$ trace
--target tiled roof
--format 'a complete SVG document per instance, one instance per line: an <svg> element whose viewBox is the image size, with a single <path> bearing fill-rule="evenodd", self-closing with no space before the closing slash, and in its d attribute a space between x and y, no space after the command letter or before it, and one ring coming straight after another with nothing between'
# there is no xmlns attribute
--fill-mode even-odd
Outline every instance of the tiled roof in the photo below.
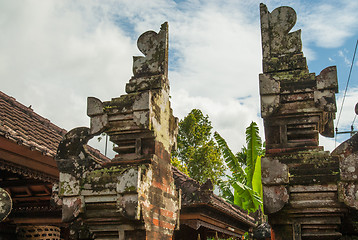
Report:
<svg viewBox="0 0 358 240"><path fill-rule="evenodd" d="M181 189L182 195L182 208L187 207L194 206L198 204L205 204L214 208L229 215L249 224L253 226L255 225L255 220L244 211L228 203L223 199L214 194L212 190L212 186L211 182L207 182L201 185L195 180L189 177L180 171L176 168L172 166L173 176L175 183L177 189Z"/></svg>
<svg viewBox="0 0 358 240"><path fill-rule="evenodd" d="M41 152L45 155L55 157L58 145L66 131L52 123L47 119L39 115L32 110L31 107L27 107L16 101L16 99L7 95L0 91L0 135L20 144Z"/></svg>
<svg viewBox="0 0 358 240"><path fill-rule="evenodd" d="M55 157L60 142L67 131L52 123L47 119L34 112L31 107L27 107L15 100L15 98L11 97L0 91L0 135L17 143L38 151L50 157ZM105 156L98 150L88 145L87 149L90 154L100 162L106 162L111 160Z"/></svg>

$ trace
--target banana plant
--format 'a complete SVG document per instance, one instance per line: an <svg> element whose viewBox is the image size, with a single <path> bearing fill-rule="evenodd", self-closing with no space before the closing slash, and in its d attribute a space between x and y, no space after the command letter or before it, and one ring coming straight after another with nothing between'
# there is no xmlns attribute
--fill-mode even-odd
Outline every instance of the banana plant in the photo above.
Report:
<svg viewBox="0 0 358 240"><path fill-rule="evenodd" d="M227 165L231 172L231 176L227 175L227 181L219 181L223 197L229 202L236 205L249 212L254 212L262 206L262 194L261 171L261 157L263 154L262 142L259 134L259 130L256 123L252 122L249 127L246 128L246 142L247 146L242 148L241 152L235 154L231 151L226 142L217 132L214 133L214 137L218 144Z"/></svg>

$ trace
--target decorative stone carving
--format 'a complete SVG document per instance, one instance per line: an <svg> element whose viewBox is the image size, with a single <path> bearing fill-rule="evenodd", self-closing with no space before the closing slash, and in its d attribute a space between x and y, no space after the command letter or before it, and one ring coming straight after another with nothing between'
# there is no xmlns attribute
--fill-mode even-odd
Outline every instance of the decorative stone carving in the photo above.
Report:
<svg viewBox="0 0 358 240"><path fill-rule="evenodd" d="M162 74L167 76L168 62L168 23L166 22L161 25L160 32L148 31L142 34L138 39L137 44L138 48L146 57L138 56L133 57L133 71L134 77L148 76Z"/></svg>
<svg viewBox="0 0 358 240"><path fill-rule="evenodd" d="M175 190L170 161L170 152L176 144L178 121L173 115L170 105L169 88L169 81L167 77L168 53L168 24L164 22L159 33L149 31L141 35L138 40L138 47L145 57L133 57L133 75L126 87L126 94L105 102L93 97L88 97L87 114L91 120L90 128L77 128L69 132L61 142L57 156L57 161L60 172L60 180L58 190L59 202L62 203L62 220L72 223L74 235L79 235L83 228L88 228L83 232L92 234L94 239L107 239L114 236L118 239L127 239L129 233L142 239L171 239L179 216L179 193ZM103 132L109 135L109 139L114 143L114 151L118 153L113 159L105 161L95 157L88 149L86 143L90 138Z"/></svg>
<svg viewBox="0 0 358 240"><path fill-rule="evenodd" d="M265 5L261 3L260 7L263 60L263 72L260 76L261 114L264 119L266 140L267 147L268 151L290 151L295 149L309 146L312 148L318 148L318 133L331 138L334 134L333 121L335 117L336 108L335 95L338 89L336 66L325 68L317 77L314 73L309 73L307 66L305 57L303 56L300 30L294 32L290 32L296 21L296 13L291 7L280 7L274 10L270 13Z"/></svg>
<svg viewBox="0 0 358 240"><path fill-rule="evenodd" d="M0 222L4 220L10 213L12 209L12 200L10 194L6 191L4 189L0 188Z"/></svg>
<svg viewBox="0 0 358 240"><path fill-rule="evenodd" d="M355 134L349 139L339 145L332 153L332 155L340 156L340 161L339 165L340 169L340 179L338 191L339 192L338 196L341 202L343 202L348 206L357 210L358 210L358 134Z"/></svg>
<svg viewBox="0 0 358 240"><path fill-rule="evenodd" d="M263 48L263 54L264 58L268 58L279 57L285 54L292 54L301 53L302 49L301 35L301 31L299 30L290 33L290 31L294 26L296 22L296 14L294 10L290 7L285 6L277 8L270 13L265 5L261 3L260 5L261 25Z"/></svg>
<svg viewBox="0 0 358 240"><path fill-rule="evenodd" d="M288 204L289 196L287 190L284 185L280 185L278 186L263 186L264 198L263 202L264 206L264 210L266 214L271 214L276 212L282 209L287 202Z"/></svg>
<svg viewBox="0 0 358 240"><path fill-rule="evenodd" d="M325 68L318 76L309 72L302 50L301 31L290 32L296 22L296 13L291 7L279 7L270 13L265 5L261 3L260 7L263 61L263 72L259 77L261 101L261 114L264 121L266 144L266 156L262 158L262 176L264 209L274 233L275 239L311 239L311 237L326 239L337 239L342 235L338 230L341 223L337 213L342 213L346 211L345 207L338 201L337 182L340 177L339 158L323 151L319 144L319 133L325 136L333 137L334 133L333 122L336 110L335 94L338 90L336 66ZM346 198L346 202L351 202L351 198Z"/></svg>

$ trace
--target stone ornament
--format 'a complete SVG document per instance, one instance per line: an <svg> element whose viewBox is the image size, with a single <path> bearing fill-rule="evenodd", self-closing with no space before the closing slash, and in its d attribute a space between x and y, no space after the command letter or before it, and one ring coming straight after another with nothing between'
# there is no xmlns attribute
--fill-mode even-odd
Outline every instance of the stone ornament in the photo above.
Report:
<svg viewBox="0 0 358 240"><path fill-rule="evenodd" d="M10 194L6 191L4 189L0 188L0 222L4 220L10 213L12 209L12 200Z"/></svg>
<svg viewBox="0 0 358 240"><path fill-rule="evenodd" d="M290 33L290 30L294 27L297 18L294 9L290 7L284 6L277 8L270 13L267 8L267 6L261 3L260 6L261 23L262 31L262 42L265 43L265 48L263 48L263 53L264 57L278 57L283 54L292 53L300 53L302 50L301 33L301 29Z"/></svg>
<svg viewBox="0 0 358 240"><path fill-rule="evenodd" d="M137 237L145 235L149 239L171 239L177 222L179 218L180 196L175 188L170 163L170 152L175 145L178 126L178 119L174 117L170 104L169 81L167 76L168 66L168 23L163 23L159 32L149 31L142 34L139 38L137 44L139 49L145 56L133 56L133 75L126 85L126 94L104 102L94 97L89 97L87 101L87 114L90 118L90 128L84 127L75 128L66 134L60 144L56 159L60 173L60 179L57 192L58 203L62 203L62 221L71 223L74 234L80 235L83 228L96 239L112 239L115 233L116 239L127 239L126 232L135 232ZM113 144L113 149L117 154L111 159L96 156L90 152L87 144L88 140L102 133L106 133Z"/></svg>
<svg viewBox="0 0 358 240"><path fill-rule="evenodd" d="M296 22L296 13L292 8L284 6L269 12L265 4L260 4L263 63L263 73L259 75L261 103L261 114L264 120L266 137L267 150L275 149L279 151L295 150L309 146L313 148L318 148L318 133L327 137L334 137L334 132L333 121L335 117L336 107L335 93L338 93L337 71L335 66L327 67L318 75L309 72L302 50L301 34L300 30L294 32L290 32Z"/></svg>
<svg viewBox="0 0 358 240"><path fill-rule="evenodd" d="M153 31L148 31L142 34L138 39L137 43L138 49L146 56L133 56L133 71L134 77L162 74L167 75L168 61L168 23L166 22L161 25L161 30L157 33Z"/></svg>

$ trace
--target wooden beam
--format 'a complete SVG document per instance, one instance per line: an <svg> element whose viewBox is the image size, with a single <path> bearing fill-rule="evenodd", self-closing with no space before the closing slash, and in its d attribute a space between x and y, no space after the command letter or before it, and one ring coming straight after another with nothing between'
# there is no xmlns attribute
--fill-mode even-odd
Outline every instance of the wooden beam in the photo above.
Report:
<svg viewBox="0 0 358 240"><path fill-rule="evenodd" d="M16 196L12 197L12 199L14 202L17 201L29 201L46 200L50 200L51 198L51 196Z"/></svg>
<svg viewBox="0 0 358 240"><path fill-rule="evenodd" d="M33 179L20 179L16 180L10 180L0 181L0 187L4 188L7 187L13 187L30 186L44 186L51 185L53 184L49 183L39 180Z"/></svg>
<svg viewBox="0 0 358 240"><path fill-rule="evenodd" d="M50 218L52 217L44 217L34 218L29 216L29 218L13 218L12 221L16 224L32 224L36 225L36 224L41 225L62 224L62 222L61 217L55 218L57 217Z"/></svg>
<svg viewBox="0 0 358 240"><path fill-rule="evenodd" d="M180 215L180 222L187 220L200 220L208 223L218 227L226 230L227 232L228 230L237 234L241 234L241 235L245 233L246 232L236 227L223 222L217 220L205 215L201 213L185 213Z"/></svg>
<svg viewBox="0 0 358 240"><path fill-rule="evenodd" d="M0 159L16 164L20 166L40 172L47 175L51 175L53 177L57 177L58 179L59 173L57 167L45 163L41 161L37 161L36 159L28 158L24 156L2 149L0 149Z"/></svg>

